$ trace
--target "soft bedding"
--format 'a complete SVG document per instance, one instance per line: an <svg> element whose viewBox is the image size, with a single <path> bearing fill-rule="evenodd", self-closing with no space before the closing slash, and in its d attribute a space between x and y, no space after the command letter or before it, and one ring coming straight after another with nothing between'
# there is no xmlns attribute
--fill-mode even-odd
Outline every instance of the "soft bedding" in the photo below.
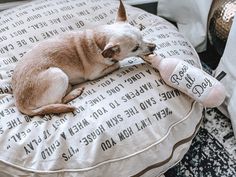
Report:
<svg viewBox="0 0 236 177"><path fill-rule="evenodd" d="M85 87L84 93L78 98L69 103L78 108L72 113L31 117L21 114L14 105L14 99L12 95L11 78L16 63L21 60L22 56L34 46L41 41L72 30L82 30L86 28L96 28L97 25L113 23L118 5L118 1L102 0L39 0L0 13L0 145L0 176L81 176L85 177L98 176L108 177L113 176L125 177L130 176L159 176L168 169L179 161L187 151L200 124L202 112L202 106L195 102L190 98L179 91L166 85L160 76L158 72L138 58L128 58L121 63L122 67L118 70L102 78L81 84ZM141 27L144 38L149 41L157 44L156 52L162 57L178 57L197 67L200 67L198 56L192 46L175 27L163 19L136 8L126 5L130 23L135 26Z"/></svg>

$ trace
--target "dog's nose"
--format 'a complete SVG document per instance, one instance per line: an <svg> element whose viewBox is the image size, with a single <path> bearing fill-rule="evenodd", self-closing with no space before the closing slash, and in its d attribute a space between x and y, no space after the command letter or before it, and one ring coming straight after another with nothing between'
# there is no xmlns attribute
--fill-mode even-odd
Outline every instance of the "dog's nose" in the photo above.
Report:
<svg viewBox="0 0 236 177"><path fill-rule="evenodd" d="M156 44L152 43L150 43L149 42L148 47L150 51L154 51L156 47Z"/></svg>

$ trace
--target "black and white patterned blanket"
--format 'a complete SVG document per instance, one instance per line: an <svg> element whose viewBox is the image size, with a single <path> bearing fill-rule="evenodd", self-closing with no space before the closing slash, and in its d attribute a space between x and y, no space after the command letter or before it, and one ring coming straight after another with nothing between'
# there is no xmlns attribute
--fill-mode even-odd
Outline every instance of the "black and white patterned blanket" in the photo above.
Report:
<svg viewBox="0 0 236 177"><path fill-rule="evenodd" d="M214 108L215 109L206 109L203 114L203 121L201 127L198 132L188 152L181 161L174 167L165 173L165 177L236 177L236 140L232 128L231 124L230 119L224 116L218 109Z"/></svg>

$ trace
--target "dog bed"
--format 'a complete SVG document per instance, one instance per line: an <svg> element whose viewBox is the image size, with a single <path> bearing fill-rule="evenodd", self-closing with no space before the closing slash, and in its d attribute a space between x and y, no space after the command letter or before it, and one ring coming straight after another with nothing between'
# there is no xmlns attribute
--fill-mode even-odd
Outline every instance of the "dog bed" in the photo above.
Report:
<svg viewBox="0 0 236 177"><path fill-rule="evenodd" d="M0 176L76 176L87 177L96 176L109 177L117 176L121 177L134 176L158 176L182 159L188 149L201 121L202 106L181 92L166 85L157 71L144 62L139 58L133 57L121 62L122 68L102 78L81 84L85 87L84 94L69 103L78 109L72 113L31 117L21 114L14 105L14 99L12 95L11 78L16 63L21 60L23 55L39 42L68 31L79 30L86 28L96 28L97 25L114 23L119 1L101 0L39 0L1 12L0 17L0 145ZM178 57L197 67L200 67L199 59L191 44L177 30L173 25L161 18L131 6L125 5L130 23L138 28L142 27L142 34L146 40L156 43L157 47L156 52L162 57Z"/></svg>

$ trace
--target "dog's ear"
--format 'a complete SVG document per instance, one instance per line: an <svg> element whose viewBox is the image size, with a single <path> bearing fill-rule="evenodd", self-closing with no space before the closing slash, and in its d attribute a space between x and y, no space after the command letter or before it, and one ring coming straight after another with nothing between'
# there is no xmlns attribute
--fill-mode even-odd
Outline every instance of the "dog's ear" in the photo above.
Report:
<svg viewBox="0 0 236 177"><path fill-rule="evenodd" d="M115 55L119 53L120 51L120 47L117 43L117 45L107 44L102 52L103 57L106 58L113 58L114 56Z"/></svg>
<svg viewBox="0 0 236 177"><path fill-rule="evenodd" d="M126 11L124 6L122 0L120 0L120 4L118 10L116 20L116 22L123 22L127 21Z"/></svg>

